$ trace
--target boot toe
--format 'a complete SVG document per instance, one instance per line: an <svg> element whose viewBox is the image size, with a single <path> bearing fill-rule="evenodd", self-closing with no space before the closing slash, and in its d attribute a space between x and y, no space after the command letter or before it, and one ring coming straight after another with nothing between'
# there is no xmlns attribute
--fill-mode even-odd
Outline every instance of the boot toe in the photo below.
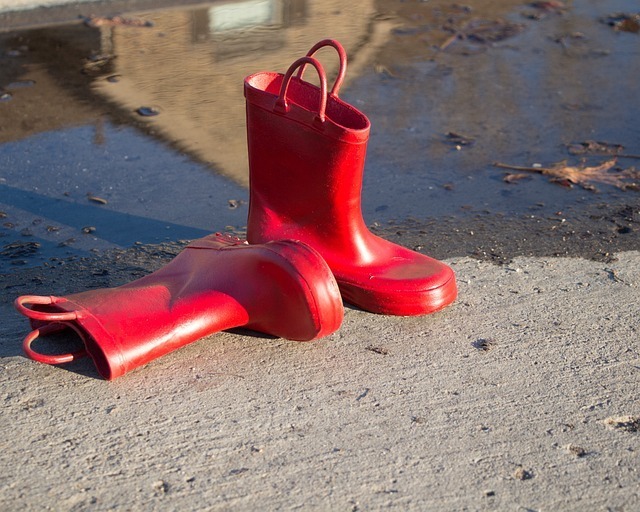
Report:
<svg viewBox="0 0 640 512"><path fill-rule="evenodd" d="M425 315L440 310L454 301L457 295L457 287L453 270L444 263L424 255L407 250L407 252L390 259L383 265L368 265L350 269L349 273L336 273L336 278L345 301L370 312L392 315L409 316Z"/></svg>

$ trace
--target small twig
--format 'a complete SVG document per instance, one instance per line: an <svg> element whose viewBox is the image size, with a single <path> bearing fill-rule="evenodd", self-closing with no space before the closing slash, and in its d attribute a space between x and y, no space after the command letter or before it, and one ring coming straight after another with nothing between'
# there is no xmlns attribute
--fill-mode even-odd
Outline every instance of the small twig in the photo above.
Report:
<svg viewBox="0 0 640 512"><path fill-rule="evenodd" d="M439 49L443 51L445 50L458 39L461 34L460 32L457 32L453 34L442 43L439 47Z"/></svg>
<svg viewBox="0 0 640 512"><path fill-rule="evenodd" d="M498 162L494 162L493 165L496 167L506 169L521 171L527 171L531 172L544 173L545 169L541 167L531 167L511 165Z"/></svg>
<svg viewBox="0 0 640 512"><path fill-rule="evenodd" d="M609 278L615 282L620 283L624 283L626 284L624 280L619 277L614 269L608 268L604 268L604 270L609 276Z"/></svg>

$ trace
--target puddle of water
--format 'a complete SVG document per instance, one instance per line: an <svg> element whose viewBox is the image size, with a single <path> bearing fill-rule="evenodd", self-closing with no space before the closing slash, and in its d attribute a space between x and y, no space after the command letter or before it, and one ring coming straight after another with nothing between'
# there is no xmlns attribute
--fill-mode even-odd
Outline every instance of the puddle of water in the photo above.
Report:
<svg viewBox="0 0 640 512"><path fill-rule="evenodd" d="M616 33L598 19L614 10L634 9L633 2L606 3L590 1L567 2L568 9L562 14L548 13L538 22L524 17L532 8L521 2L494 2L470 13L454 13L450 8L442 10L406 3L399 28L377 58L379 74L362 76L349 89L349 98L369 114L373 125L365 199L370 208L384 208L390 217L425 216L427 208L432 214L460 214L462 205L508 213L520 213L541 202L549 205L548 213L591 200L625 201L634 194L603 185L598 196L576 188L570 191L551 184L546 176L533 175L515 185L502 182L505 171L494 168L494 161L530 166L536 163L547 165L569 158L574 164L579 161L568 154L565 144L592 139L621 143L633 153L639 153L640 127L637 122L638 104L635 93L640 75L640 41L635 34ZM526 25L520 34L490 46L458 39L444 51L436 49L452 35L440 29L450 15L458 16L460 26L476 17L505 20ZM445 135L450 132L463 134L473 139L473 145L460 147L447 143ZM633 160L619 160L624 167L635 165ZM589 162L601 162L606 158L592 157Z"/></svg>
<svg viewBox="0 0 640 512"><path fill-rule="evenodd" d="M502 181L506 171L492 166L495 161L525 166L577 159L567 153L566 143L601 139L626 146L624 152L640 154L637 91L640 74L640 35L616 30L599 20L614 12L634 12L634 1L569 0L562 12L537 11L524 1L502 0L461 9L447 2L268 0L248 0L240 2L220 2L125 15L148 23L135 26L101 22L92 27L77 23L0 34L0 212L0 244L38 242L41 247L32 254L0 258L0 271L11 270L11 263L37 264L51 257L196 236L230 226L241 233L245 223L248 178L242 83L246 75L261 70L283 71L316 41L331 36L343 42L351 60L342 96L365 112L373 123L363 191L364 215L369 223L454 216L462 222L472 211L500 212L515 216L534 209L542 215L595 202L638 204L638 194L599 184L599 193L551 185L547 176L534 174L511 185ZM337 59L328 52L321 54L331 77L337 72ZM89 199L89 195L106 200L106 205ZM604 159L591 156L591 165Z"/></svg>

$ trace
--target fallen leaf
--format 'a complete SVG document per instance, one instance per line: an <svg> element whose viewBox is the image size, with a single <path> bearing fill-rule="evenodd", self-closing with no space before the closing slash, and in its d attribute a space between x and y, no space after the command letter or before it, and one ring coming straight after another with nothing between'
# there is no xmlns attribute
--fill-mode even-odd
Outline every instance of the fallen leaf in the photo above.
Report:
<svg viewBox="0 0 640 512"><path fill-rule="evenodd" d="M598 183L612 185L623 190L632 189L637 189L640 178L640 172L632 167L626 169L611 171L618 160L614 158L594 167L588 167L583 163L577 166L568 166L566 160L559 162L548 167L528 167L505 164L497 162L493 164L499 168L543 174L551 177L551 181L566 186L579 185L588 190L594 190L592 183Z"/></svg>
<svg viewBox="0 0 640 512"><path fill-rule="evenodd" d="M640 33L640 13L631 14L621 13L616 13L602 18L601 21L614 28L614 30L635 33Z"/></svg>
<svg viewBox="0 0 640 512"><path fill-rule="evenodd" d="M468 40L475 43L486 44L498 42L516 35L523 31L525 27L525 24L513 23L502 19L490 20L478 18L473 18L460 26L450 23L444 26L443 29L448 32L452 32L452 35L441 44L439 48L444 50L457 40Z"/></svg>
<svg viewBox="0 0 640 512"><path fill-rule="evenodd" d="M567 144L569 153L573 155L579 155L588 153L591 154L611 154L615 155L625 148L619 144L614 144L590 140L578 143Z"/></svg>
<svg viewBox="0 0 640 512"><path fill-rule="evenodd" d="M619 158L625 158L640 159L640 155L624 153L620 152L624 149L623 145L603 142L587 140L579 143L572 143L567 145L569 153L573 155L592 154L605 154L614 155Z"/></svg>

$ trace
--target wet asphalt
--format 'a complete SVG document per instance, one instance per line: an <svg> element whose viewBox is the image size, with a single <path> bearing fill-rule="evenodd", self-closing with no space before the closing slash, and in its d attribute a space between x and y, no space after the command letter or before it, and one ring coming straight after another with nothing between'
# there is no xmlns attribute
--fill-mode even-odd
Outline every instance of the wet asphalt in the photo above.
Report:
<svg viewBox="0 0 640 512"><path fill-rule="evenodd" d="M348 79L341 96L368 115L372 125L363 190L363 213L373 232L438 258L468 255L502 264L519 255L583 257L606 261L616 252L640 248L640 180L624 179L617 186L596 180L580 183L535 172L519 172L496 167L495 163L544 169L566 160L566 165L593 167L616 158L610 173L633 172L639 160L614 154L640 155L637 86L640 75L640 35L613 15L633 12L634 2L567 2L562 9L511 0L463 7L446 2L377 1L359 7L357 17L347 7L323 8L313 2L292 2L284 12L231 17L223 2L127 13L129 19L144 20L150 26L83 22L62 11L62 22L48 27L36 13L18 19L22 28L0 32L0 244L0 270L5 273L80 258L93 258L109 250L177 242L221 230L245 232L248 193L242 77L261 69L282 71L318 39L331 35L341 40L349 53ZM575 153L576 143L606 141L605 151ZM108 17L109 3L93 10ZM333 55L322 54L331 73Z"/></svg>

